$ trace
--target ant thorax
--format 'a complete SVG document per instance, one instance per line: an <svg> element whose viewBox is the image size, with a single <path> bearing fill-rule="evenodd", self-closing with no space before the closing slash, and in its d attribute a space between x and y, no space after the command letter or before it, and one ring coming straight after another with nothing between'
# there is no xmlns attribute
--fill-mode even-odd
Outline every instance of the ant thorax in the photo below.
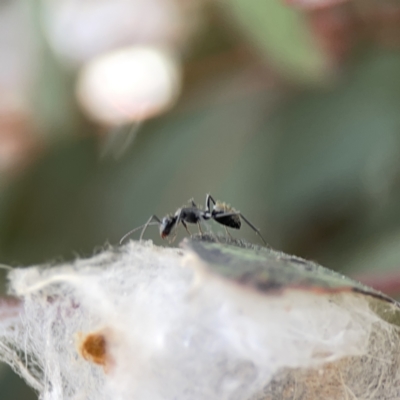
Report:
<svg viewBox="0 0 400 400"><path fill-rule="evenodd" d="M183 207L176 212L175 216L180 218L179 219L182 221L186 223L192 224L196 224L202 219L204 214L202 210L201 210L196 207Z"/></svg>
<svg viewBox="0 0 400 400"><path fill-rule="evenodd" d="M174 215L175 218L177 218L180 214L183 207L178 209L177 210ZM172 218L173 218L172 214L170 214L169 217Z"/></svg>

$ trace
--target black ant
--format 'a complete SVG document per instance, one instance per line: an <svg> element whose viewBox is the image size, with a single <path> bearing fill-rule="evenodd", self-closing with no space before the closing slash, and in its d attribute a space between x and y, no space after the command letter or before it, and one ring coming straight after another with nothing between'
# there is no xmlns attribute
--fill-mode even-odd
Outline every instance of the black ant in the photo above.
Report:
<svg viewBox="0 0 400 400"><path fill-rule="evenodd" d="M159 225L160 236L164 239L170 236L175 226L176 228L181 222L190 236L191 234L188 229L187 224L197 224L201 235L202 233L200 222L211 219L223 225L230 237L227 227L237 229L241 229L241 219L247 223L249 227L255 231L261 238L265 245L267 244L260 232L244 215L227 204L215 201L211 195L207 193L205 206L205 210L201 210L192 199L190 207L183 207L178 209L174 215L170 214L164 217L160 220L156 215L152 215L145 224L130 231L121 238L120 244L130 235L137 230L142 229L140 240L141 240L148 226L153 225Z"/></svg>

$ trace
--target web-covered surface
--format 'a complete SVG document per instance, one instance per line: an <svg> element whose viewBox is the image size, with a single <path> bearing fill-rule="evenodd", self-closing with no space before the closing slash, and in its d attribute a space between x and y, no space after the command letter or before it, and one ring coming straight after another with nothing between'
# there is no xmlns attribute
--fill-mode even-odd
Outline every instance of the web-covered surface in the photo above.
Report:
<svg viewBox="0 0 400 400"><path fill-rule="evenodd" d="M398 306L379 299L348 291L321 294L314 291L296 289L265 295L218 274L201 272L208 266L195 250L158 248L149 243L142 244L131 242L121 248L109 249L91 258L64 265L14 270L10 275L10 291L21 300L14 303L14 313L0 321L0 357L11 365L47 400L106 399L174 400L317 399L320 392L315 382L322 386L323 377L339 377L325 381L338 388L347 387L356 398L399 398ZM365 374L375 374L382 371L375 385ZM325 392L325 399L336 398L338 392ZM282 263L288 264L288 260L281 257Z"/></svg>

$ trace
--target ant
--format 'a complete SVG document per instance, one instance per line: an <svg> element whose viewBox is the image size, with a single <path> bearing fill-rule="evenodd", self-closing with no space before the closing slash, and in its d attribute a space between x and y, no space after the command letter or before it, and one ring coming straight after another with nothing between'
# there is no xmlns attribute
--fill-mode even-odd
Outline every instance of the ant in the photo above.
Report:
<svg viewBox="0 0 400 400"><path fill-rule="evenodd" d="M141 229L140 241L149 225L159 225L160 236L164 239L170 236L175 227L182 223L182 224L190 236L191 234L188 229L187 224L197 224L201 235L202 233L200 222L212 219L224 226L229 236L230 236L227 226L234 229L241 229L241 220L245 221L249 227L255 231L261 238L265 245L267 244L260 232L242 213L236 210L227 204L217 201L209 194L206 195L205 210L200 209L191 198L191 206L179 208L174 214L168 214L160 220L156 215L152 215L145 224L130 231L121 238L120 244L130 235L137 230ZM176 237L174 236L172 240Z"/></svg>

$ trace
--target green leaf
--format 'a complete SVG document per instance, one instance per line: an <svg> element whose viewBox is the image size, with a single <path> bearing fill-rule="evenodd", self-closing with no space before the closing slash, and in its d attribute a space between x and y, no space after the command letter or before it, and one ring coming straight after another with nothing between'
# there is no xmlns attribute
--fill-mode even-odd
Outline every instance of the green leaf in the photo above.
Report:
<svg viewBox="0 0 400 400"><path fill-rule="evenodd" d="M231 0L230 4L236 18L259 49L267 54L280 72L290 79L311 83L322 81L327 73L327 61L322 49L318 47L316 40L312 36L305 15L287 6L280 0Z"/></svg>
<svg viewBox="0 0 400 400"><path fill-rule="evenodd" d="M251 245L246 242L227 239L223 237L215 237L207 235L195 237L191 240L185 239L182 243L183 247L192 251L196 254L200 262L200 270L207 274L218 276L240 287L267 295L282 295L288 290L298 290L318 294L334 294L348 292L357 293L383 301L398 306L396 302L387 296L360 283L310 261L267 248Z"/></svg>

